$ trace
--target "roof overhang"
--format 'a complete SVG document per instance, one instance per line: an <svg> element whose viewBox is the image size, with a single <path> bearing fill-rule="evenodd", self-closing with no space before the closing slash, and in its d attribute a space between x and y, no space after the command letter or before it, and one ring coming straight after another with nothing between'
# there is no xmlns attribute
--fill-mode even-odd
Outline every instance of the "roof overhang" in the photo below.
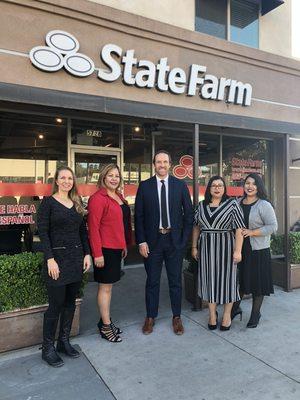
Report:
<svg viewBox="0 0 300 400"><path fill-rule="evenodd" d="M268 13L277 7L283 4L284 4L284 0L246 0L261 5L261 14L264 15Z"/></svg>

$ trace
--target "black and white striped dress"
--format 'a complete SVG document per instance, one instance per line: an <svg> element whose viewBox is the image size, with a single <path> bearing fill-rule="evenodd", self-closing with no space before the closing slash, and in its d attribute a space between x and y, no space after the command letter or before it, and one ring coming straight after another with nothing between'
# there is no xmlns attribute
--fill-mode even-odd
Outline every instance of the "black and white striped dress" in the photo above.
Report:
<svg viewBox="0 0 300 400"><path fill-rule="evenodd" d="M198 275L199 283L198 287L199 295L202 299L211 303L225 304L236 301L240 299L237 286L237 281L236 277L237 267L233 262L234 240L234 233L235 229L245 227L243 213L239 205L235 199L229 198L218 207L212 210L208 205L201 201L195 211L194 221L194 225L199 225L201 230L198 244L199 254L199 271Z"/></svg>

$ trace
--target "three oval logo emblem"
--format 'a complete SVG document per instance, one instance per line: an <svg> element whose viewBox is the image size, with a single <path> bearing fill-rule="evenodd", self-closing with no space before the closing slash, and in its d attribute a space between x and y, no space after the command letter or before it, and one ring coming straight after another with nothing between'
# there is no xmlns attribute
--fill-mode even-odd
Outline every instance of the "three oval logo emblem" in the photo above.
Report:
<svg viewBox="0 0 300 400"><path fill-rule="evenodd" d="M73 75L80 77L85 77L91 75L95 70L94 62L87 56L78 52L80 45L77 39L72 35L64 31L58 30L54 30L47 33L46 38L46 46L37 46L32 49L29 54L30 59L34 66L46 72L54 72L63 68Z"/></svg>

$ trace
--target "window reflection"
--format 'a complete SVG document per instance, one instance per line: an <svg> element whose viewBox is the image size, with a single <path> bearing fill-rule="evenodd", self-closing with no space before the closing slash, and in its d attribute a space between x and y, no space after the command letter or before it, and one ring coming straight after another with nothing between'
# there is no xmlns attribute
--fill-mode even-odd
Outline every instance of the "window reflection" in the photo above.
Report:
<svg viewBox="0 0 300 400"><path fill-rule="evenodd" d="M243 194L243 183L246 176L250 173L256 173L262 176L266 186L268 193L270 193L270 180L269 176L270 158L270 144L267 140L223 136L223 175L227 185L229 186L229 193L232 195L239 196Z"/></svg>
<svg viewBox="0 0 300 400"><path fill-rule="evenodd" d="M221 38L226 39L227 21L227 0L196 0L196 16L195 27L196 31L202 32L207 34Z"/></svg>
<svg viewBox="0 0 300 400"><path fill-rule="evenodd" d="M259 5L252 2L253 1L237 0L231 0L230 15L231 26L230 27L230 39L231 41L257 48L259 47L258 38L259 33L258 28Z"/></svg>

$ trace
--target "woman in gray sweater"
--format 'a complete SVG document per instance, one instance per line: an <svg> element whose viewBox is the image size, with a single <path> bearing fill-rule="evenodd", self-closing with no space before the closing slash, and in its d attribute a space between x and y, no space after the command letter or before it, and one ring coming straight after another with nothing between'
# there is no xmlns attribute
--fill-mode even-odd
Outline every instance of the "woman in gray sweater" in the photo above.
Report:
<svg viewBox="0 0 300 400"><path fill-rule="evenodd" d="M240 203L244 213L245 222L247 228L242 230L244 238L242 253L242 261L238 264L239 272L240 294L242 300L243 294L252 294L252 309L250 318L247 327L252 328L257 327L261 316L260 311L264 296L274 293L272 279L271 268L270 237L277 229L277 219L273 207L267 198L266 190L263 182L260 176L254 173L250 173L246 178L244 182L244 196ZM242 316L242 311L239 306L241 302L236 302L232 310L232 319L237 315Z"/></svg>

